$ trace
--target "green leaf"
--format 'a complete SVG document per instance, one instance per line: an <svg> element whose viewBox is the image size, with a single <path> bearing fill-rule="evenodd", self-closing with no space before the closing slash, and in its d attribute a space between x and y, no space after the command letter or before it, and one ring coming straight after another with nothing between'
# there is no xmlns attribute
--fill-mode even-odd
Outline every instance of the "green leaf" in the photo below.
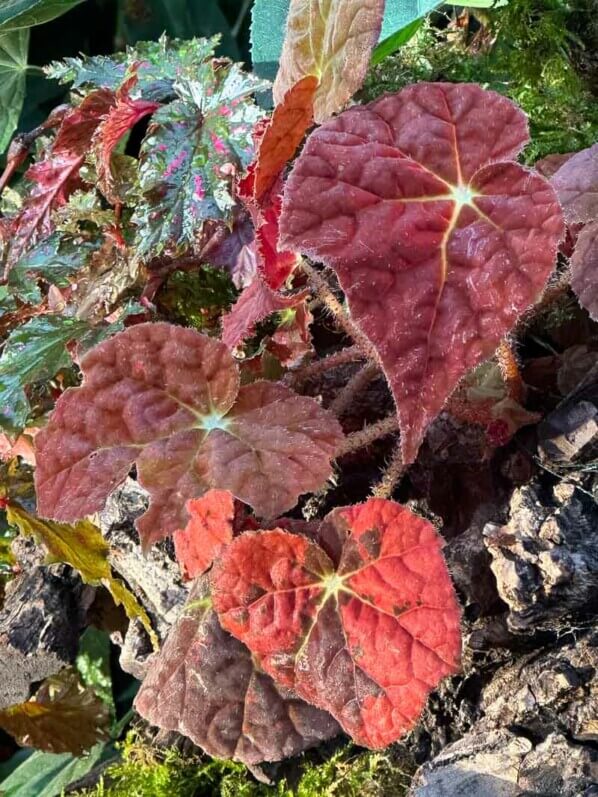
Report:
<svg viewBox="0 0 598 797"><path fill-rule="evenodd" d="M0 4L0 28L1 32L23 29L42 24L62 15L85 0L3 0Z"/></svg>
<svg viewBox="0 0 598 797"><path fill-rule="evenodd" d="M379 43L372 53L371 64L373 66L377 65L385 58L395 52L412 38L421 27L423 23L423 19L417 19Z"/></svg>
<svg viewBox="0 0 598 797"><path fill-rule="evenodd" d="M252 13L251 39L253 68L256 74L266 79L273 80L277 72L286 30L286 21L291 0L255 0ZM387 0L380 38L381 43L408 26L442 4L439 0Z"/></svg>
<svg viewBox="0 0 598 797"><path fill-rule="evenodd" d="M41 278L58 287L66 287L69 283L68 277L75 274L86 265L91 255L98 248L94 244L83 241L64 240L59 234L53 234L24 254L11 270L9 274L8 286L11 293L19 297L22 301L32 304L38 304L42 299L36 280Z"/></svg>
<svg viewBox="0 0 598 797"><path fill-rule="evenodd" d="M64 789L71 783L81 778L93 769L98 763L112 755L112 745L98 744L85 757L77 758L69 754L54 754L38 752L34 752L5 779L0 784L0 794L4 797L60 797Z"/></svg>
<svg viewBox="0 0 598 797"><path fill-rule="evenodd" d="M34 382L51 378L61 369L71 364L71 359L64 346L71 340L76 339L89 330L88 323L53 315L35 317L12 332L6 342L0 360L0 426L13 433L20 432L25 426L30 409L29 403L24 391L25 387Z"/></svg>
<svg viewBox="0 0 598 797"><path fill-rule="evenodd" d="M6 149L14 132L17 127L24 101L25 95L28 50L29 46L29 29L0 33L0 154Z"/></svg>

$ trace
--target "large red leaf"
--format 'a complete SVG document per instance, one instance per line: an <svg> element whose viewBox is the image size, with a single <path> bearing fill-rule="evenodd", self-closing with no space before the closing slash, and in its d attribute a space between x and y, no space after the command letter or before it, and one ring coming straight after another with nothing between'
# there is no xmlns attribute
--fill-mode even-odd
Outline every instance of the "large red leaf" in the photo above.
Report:
<svg viewBox="0 0 598 797"><path fill-rule="evenodd" d="M321 525L318 545L305 537L278 530L245 533L233 541L213 568L212 589L214 605L223 627L248 646L263 667L279 684L294 689L299 696L330 712L358 743L374 748L386 746L411 728L419 716L430 690L445 676L458 670L460 652L459 609L441 552L441 539L431 524L394 502L373 498L363 505L334 510Z"/></svg>
<svg viewBox="0 0 598 797"><path fill-rule="evenodd" d="M563 207L566 219L569 224L580 222L585 223L598 218L598 142L590 148L583 150L568 158L553 175L551 179L552 184L556 190Z"/></svg>
<svg viewBox="0 0 598 797"><path fill-rule="evenodd" d="M294 755L338 734L340 729L331 716L301 701L288 690L277 686L272 679L257 668L248 649L222 629L212 608L205 579L199 579L194 586L190 599L181 617L173 627L159 655L154 659L135 701L135 708L150 723L166 730L179 731L211 755L221 758L234 758L249 764L278 760Z"/></svg>
<svg viewBox="0 0 598 797"><path fill-rule="evenodd" d="M51 215L53 210L66 202L70 194L80 186L79 171L90 148L93 136L101 120L114 103L114 93L105 89L101 89L88 95L77 107L72 109L65 115L49 153L44 159L30 167L25 176L34 184L14 225L10 256L13 261L41 238L51 233L53 226Z"/></svg>
<svg viewBox="0 0 598 797"><path fill-rule="evenodd" d="M552 270L564 223L554 190L543 177L512 162L528 139L525 115L508 99L472 84L439 84L421 83L362 107L350 109L312 133L287 183L281 221L281 243L334 267L348 299L352 316L376 347L397 403L404 462L413 462L429 423L434 419L463 375L491 355L522 312L537 300Z"/></svg>
<svg viewBox="0 0 598 797"><path fill-rule="evenodd" d="M588 312L594 321L598 321L598 219L594 222L584 226L579 234L571 260L571 285L581 304Z"/></svg>
<svg viewBox="0 0 598 797"><path fill-rule="evenodd" d="M291 0L287 20L286 34L280 61L280 66L274 86L274 96L277 104L282 103L287 92L299 81L306 76L316 76L318 83L314 98L315 121L321 122L340 110L361 86L365 77L370 61L371 52L378 40L381 29L386 0Z"/></svg>
<svg viewBox="0 0 598 797"><path fill-rule="evenodd" d="M134 325L92 349L80 362L84 377L82 387L67 390L58 401L48 424L36 437L36 491L40 516L69 522L100 510L110 492L124 480L135 461L139 480L152 496L149 509L137 523L144 546L187 525L186 502L213 487L230 490L236 497L252 506L260 516L273 517L293 507L301 493L318 490L331 474L331 460L342 437L340 426L315 400L300 396L280 384L258 382L239 388L238 367L224 344L193 331L165 323Z"/></svg>
<svg viewBox="0 0 598 797"><path fill-rule="evenodd" d="M225 490L210 490L201 498L188 501L187 506L189 520L185 528L174 531L174 541L176 556L186 579L192 580L206 571L211 565L213 561L233 539L233 524L235 515L233 495Z"/></svg>

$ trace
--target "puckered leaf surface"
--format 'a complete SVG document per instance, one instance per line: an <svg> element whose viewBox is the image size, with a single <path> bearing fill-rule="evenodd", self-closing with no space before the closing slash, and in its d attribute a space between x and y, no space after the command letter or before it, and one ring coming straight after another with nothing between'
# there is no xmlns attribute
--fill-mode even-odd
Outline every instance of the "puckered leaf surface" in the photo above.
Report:
<svg viewBox="0 0 598 797"><path fill-rule="evenodd" d="M157 638L153 630L147 613L124 583L113 576L109 559L110 550L99 529L89 521L81 521L73 526L42 520L32 515L15 503L10 503L6 509L8 522L18 527L23 536L32 536L44 545L48 552L50 562L65 562L78 571L84 582L96 586L102 585L110 592L116 604L122 605L129 619L140 619L155 647L157 647Z"/></svg>
<svg viewBox="0 0 598 797"><path fill-rule="evenodd" d="M135 325L92 349L80 363L85 378L82 387L66 391L59 400L48 425L37 437L36 490L40 515L70 522L102 509L108 494L125 479L133 463L137 463L138 480L151 494L150 510L137 522L145 546L187 525L186 500L200 497L211 487L226 489L267 518L291 509L300 494L318 489L331 474L330 462L343 435L337 421L314 400L299 396L280 384L258 382L239 388L239 371L226 345L193 331L165 323Z"/></svg>
<svg viewBox="0 0 598 797"><path fill-rule="evenodd" d="M319 545L300 535L278 530L245 533L232 542L212 571L213 602L223 627L247 645L263 667L279 684L295 690L299 696L330 712L358 743L373 748L385 747L411 728L419 716L429 693L442 678L458 670L460 651L459 609L441 550L441 539L431 524L394 502L373 498L364 504L335 510L323 521L319 534Z"/></svg>
<svg viewBox="0 0 598 797"><path fill-rule="evenodd" d="M281 242L335 268L348 300L353 318L375 345L397 402L404 462L413 462L426 430L464 374L491 355L522 312L537 300L555 263L558 244L563 234L563 221L555 191L543 177L512 162L528 139L525 115L509 100L473 84L421 83L362 107L350 109L312 133L287 183L281 219Z"/></svg>
<svg viewBox="0 0 598 797"><path fill-rule="evenodd" d="M0 711L0 726L14 737L19 744L55 753L69 752L79 756L99 741L107 739L110 719L107 705L96 696L93 688L83 688L75 671L65 670L57 675L46 679L32 699Z"/></svg>
<svg viewBox="0 0 598 797"><path fill-rule="evenodd" d="M581 304L588 312L594 321L598 321L598 220L585 226L579 234L571 260L571 285Z"/></svg>
<svg viewBox="0 0 598 797"><path fill-rule="evenodd" d="M551 180L560 200L568 223L585 223L598 218L598 142L590 148L583 150L568 158L553 175Z"/></svg>
<svg viewBox="0 0 598 797"><path fill-rule="evenodd" d="M256 667L247 648L222 629L209 599L206 577L197 580L189 601L180 618L173 627L159 655L154 661L136 699L135 708L150 723L166 730L175 730L185 735L211 755L222 758L234 758L249 764L278 760L291 756L336 735L340 729L331 716L303 702L289 691L276 685L271 678Z"/></svg>
<svg viewBox="0 0 598 797"><path fill-rule="evenodd" d="M189 519L186 528L177 530L174 534L174 541L176 556L186 579L193 579L205 572L220 553L233 539L234 499L231 493L225 490L213 490L209 491L199 499L192 499L187 504Z"/></svg>
<svg viewBox="0 0 598 797"><path fill-rule="evenodd" d="M280 62L280 67L274 86L274 97L277 105L283 103L285 95L299 81L308 76L315 76L319 83L314 99L314 117L317 122L322 122L340 110L362 84L368 67L372 50L378 40L381 29L385 4L384 0L333 0L323 3L318 0L291 0L287 21L286 35Z"/></svg>

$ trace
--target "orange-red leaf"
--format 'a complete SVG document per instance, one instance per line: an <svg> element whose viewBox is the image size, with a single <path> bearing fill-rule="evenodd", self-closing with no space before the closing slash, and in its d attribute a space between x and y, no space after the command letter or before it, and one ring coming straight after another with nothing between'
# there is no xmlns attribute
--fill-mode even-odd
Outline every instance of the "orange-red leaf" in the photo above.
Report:
<svg viewBox="0 0 598 797"><path fill-rule="evenodd" d="M234 499L231 493L225 490L213 490L209 491L199 499L193 499L186 502L189 519L186 528L177 530L174 534L175 553L185 579L192 580L207 570L215 559L233 539Z"/></svg>
<svg viewBox="0 0 598 797"><path fill-rule="evenodd" d="M266 129L260 144L255 175L255 198L259 203L276 182L282 169L293 157L307 130L313 122L313 103L318 81L316 77L308 75L297 82L285 95L282 102L275 108L270 124Z"/></svg>
<svg viewBox="0 0 598 797"><path fill-rule="evenodd" d="M274 96L277 104L282 104L287 93L298 81L307 76L316 76L318 84L314 99L314 114L316 122L322 122L343 108L346 103L361 86L369 66L371 53L378 40L381 29L385 4L384 0L329 0L325 4L319 0L291 0L287 21L286 35L280 62L280 67L274 86Z"/></svg>
<svg viewBox="0 0 598 797"><path fill-rule="evenodd" d="M528 140L526 116L508 99L473 84L419 83L366 106L349 109L311 134L287 182L281 220L281 243L334 267L347 297L353 321L360 326L376 348L395 397L400 424L403 461L414 461L425 433L464 374L489 357L520 316L540 295L554 266L564 226L556 192L544 178L512 161Z"/></svg>
<svg viewBox="0 0 598 797"><path fill-rule="evenodd" d="M330 712L358 743L375 748L386 746L410 729L419 717L428 695L442 678L458 670L460 653L459 609L441 550L441 539L431 524L394 502L373 498L362 505L334 510L323 522L319 534L319 545L300 535L277 530L245 533L232 542L213 568L212 588L214 605L223 627L248 646L264 668L280 685L295 689L299 696Z"/></svg>

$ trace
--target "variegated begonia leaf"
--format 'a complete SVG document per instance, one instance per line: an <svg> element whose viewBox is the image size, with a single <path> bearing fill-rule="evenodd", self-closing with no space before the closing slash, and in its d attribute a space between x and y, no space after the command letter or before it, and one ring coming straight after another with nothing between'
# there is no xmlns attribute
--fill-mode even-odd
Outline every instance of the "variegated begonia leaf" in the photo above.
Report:
<svg viewBox="0 0 598 797"><path fill-rule="evenodd" d="M54 142L46 156L28 169L25 176L33 185L20 212L12 222L12 235L9 256L11 262L15 262L27 249L52 232L53 226L52 214L55 209L65 204L70 194L81 186L79 172L91 147L93 136L101 120L115 102L113 93L103 88L87 96L80 105L70 110L63 119Z"/></svg>
<svg viewBox="0 0 598 797"><path fill-rule="evenodd" d="M351 108L311 134L287 182L281 220L281 243L334 267L347 297L351 315L375 346L395 397L400 424L403 461L410 464L415 459L426 430L464 374L489 357L522 313L538 299L555 264L557 249L565 228L556 192L544 178L513 161L528 140L526 116L510 100L474 84L419 83L362 107Z"/></svg>
<svg viewBox="0 0 598 797"><path fill-rule="evenodd" d="M293 689L300 697L331 713L358 744L379 749L397 740L415 724L432 689L446 676L457 671L460 657L460 611L441 551L441 539L431 524L397 503L372 498L363 505L336 509L321 523L317 543L307 537L278 530L243 533L226 548L212 570L212 596L222 627L248 646L262 668L281 686Z"/></svg>
<svg viewBox="0 0 598 797"><path fill-rule="evenodd" d="M321 123L343 108L347 102L362 85L370 62L371 53L379 38L384 12L385 0L329 0L325 4L318 0L291 0L287 21L286 34L280 61L280 67L274 85L274 97L277 105L283 103L285 95L299 81L308 75L316 77L319 84L314 97L314 119Z"/></svg>
<svg viewBox="0 0 598 797"><path fill-rule="evenodd" d="M264 87L264 83L245 73L236 65L207 62L199 68L181 73L174 86L180 98L162 107L155 113L140 152L140 183L143 199L137 208L133 219L138 229L136 244L140 256L145 259L164 253L172 255L193 248L204 221L223 219L230 215L235 203L232 191L233 179L238 171L247 167L253 157L252 134L253 126L263 114L248 95Z"/></svg>
<svg viewBox="0 0 598 797"><path fill-rule="evenodd" d="M190 499L187 504L189 520L185 528L175 531L173 538L176 556L185 579L192 580L206 571L211 565L216 556L229 544L233 537L233 524L235 515L234 498L229 491L213 489L198 499Z"/></svg>
<svg viewBox="0 0 598 797"><path fill-rule="evenodd" d="M271 678L258 668L246 647L223 630L211 605L207 580L204 576L196 581L189 600L180 617L172 628L159 655L153 659L149 672L135 700L135 708L148 722L163 729L176 731L188 737L210 755L221 758L232 758L250 764L280 760L298 753L338 734L340 729L331 716L304 702L287 689L276 685Z"/></svg>
<svg viewBox="0 0 598 797"><path fill-rule="evenodd" d="M260 516L273 517L293 507L300 494L319 489L331 474L331 461L343 436L337 420L314 400L297 394L280 384L257 382L239 388L238 367L224 344L193 331L165 323L135 325L94 348L80 361L84 379L81 387L68 390L60 398L47 426L37 435L36 491L40 516L69 522L102 509L110 492L124 480L134 462L140 484L150 492L150 508L136 523L145 548L188 523L187 500L200 497L210 488L228 489L234 496L253 507Z"/></svg>

